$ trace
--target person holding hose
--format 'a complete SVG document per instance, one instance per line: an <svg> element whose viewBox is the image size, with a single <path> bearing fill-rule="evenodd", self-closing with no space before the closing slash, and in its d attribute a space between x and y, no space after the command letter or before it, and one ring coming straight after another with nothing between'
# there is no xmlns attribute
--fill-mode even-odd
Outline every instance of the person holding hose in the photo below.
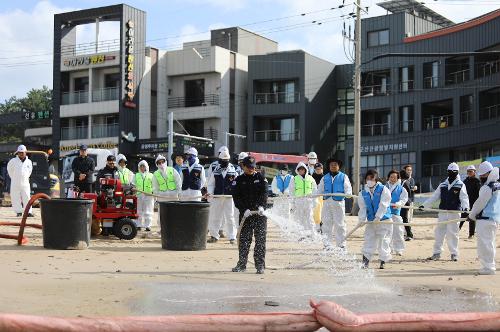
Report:
<svg viewBox="0 0 500 332"><path fill-rule="evenodd" d="M469 206L472 207L478 198L480 189L482 185L481 185L480 181L476 176L476 169L474 165L469 165L467 168L467 178L465 178L463 182L464 182L469 199ZM473 239L475 232L475 221L469 218L469 239ZM461 229L465 221L461 221L459 225L459 229ZM462 218L467 218L468 214L462 214Z"/></svg>
<svg viewBox="0 0 500 332"><path fill-rule="evenodd" d="M293 209L298 223L301 224L305 232L304 237L313 236L314 228L314 217L313 213L316 202L314 198L303 196L309 196L315 192L317 188L315 180L308 172L307 166L304 162L299 162L296 168L297 175L294 178L290 183L289 188L291 194L296 198L293 203Z"/></svg>
<svg viewBox="0 0 500 332"><path fill-rule="evenodd" d="M469 209L469 201L465 185L460 179L458 175L459 167L457 163L450 163L447 169L448 173L448 178L440 184L431 197L424 202L425 203L418 208L422 209L431 207L432 203L440 199L439 209L444 210L448 210L451 212L439 212L438 217L438 222L444 222L450 220L459 219L461 214L453 211L465 211ZM451 256L451 261L457 261L459 252L458 248L459 236L459 224L454 222L435 226L435 241L432 256L428 257L427 260L439 260L442 252L445 238L446 237L448 246Z"/></svg>
<svg viewBox="0 0 500 332"><path fill-rule="evenodd" d="M322 224L322 229L324 236L324 243L327 248L332 247L331 242L335 230L335 240L337 247L345 248L346 244L345 204L345 197L341 196L323 196L323 209L321 218ZM352 195L352 187L347 175L339 170L342 166L342 161L337 159L328 159L325 165L328 171L323 177L318 185L317 194L335 194L333 193Z"/></svg>
<svg viewBox="0 0 500 332"><path fill-rule="evenodd" d="M358 217L360 223L369 222L365 227L364 242L362 250L363 258L363 268L368 268L371 259L374 253L378 250L380 261L380 269L385 269L385 263L392 259L390 246L392 231L392 225L382 224L373 224L373 222L390 221L391 217L390 205L391 201L391 191L380 182L377 170L368 170L365 176L365 186L359 195L358 202L359 208Z"/></svg>
<svg viewBox="0 0 500 332"><path fill-rule="evenodd" d="M400 176L399 172L395 170L391 170L388 175L388 181L385 186L390 190L391 194L391 210L392 216L391 218L394 223L393 227L392 236L391 247L394 251L396 255L401 256L405 248L403 221L400 215L401 213L401 206L405 205L408 199L408 194L405 188L401 184Z"/></svg>
<svg viewBox="0 0 500 332"><path fill-rule="evenodd" d="M486 161L479 165L478 172L482 186L480 189L478 198L474 204L468 218L476 221L477 241L477 252L480 263L480 267L479 274L484 275L492 275L496 273L495 257L496 253L496 235L497 229L500 223L500 194L499 167L494 167L490 162Z"/></svg>
<svg viewBox="0 0 500 332"><path fill-rule="evenodd" d="M268 185L267 181L260 173L256 172L256 163L254 157L245 157L242 162L242 166L244 173L236 178L232 184L232 194L234 203L239 212L239 216L240 234L238 247L239 251L239 259L237 265L231 270L234 272L245 272L249 253L253 234L255 238L254 257L257 274L263 274L265 270L266 238L267 230L267 217L263 214L267 203L267 189ZM258 214L251 214L257 210Z"/></svg>
<svg viewBox="0 0 500 332"><path fill-rule="evenodd" d="M133 181L134 187L138 190L136 194L137 196L137 210L139 217L139 222L138 228L140 231L143 226L147 232L151 231L151 227L152 219L154 212L154 197L147 194L153 194L153 174L149 172L149 165L145 160L141 160L138 165L138 171L135 175Z"/></svg>
<svg viewBox="0 0 500 332"><path fill-rule="evenodd" d="M206 182L205 171L202 165L199 165L198 152L195 148L191 147L186 153L187 164L182 166L182 171L180 174L182 182L182 190L180 195L183 200L192 201L201 201L202 194L201 190Z"/></svg>

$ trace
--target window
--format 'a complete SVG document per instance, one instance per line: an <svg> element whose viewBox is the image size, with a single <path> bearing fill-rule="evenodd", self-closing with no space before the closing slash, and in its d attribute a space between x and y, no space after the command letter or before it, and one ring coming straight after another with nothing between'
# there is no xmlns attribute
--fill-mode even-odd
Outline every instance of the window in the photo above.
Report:
<svg viewBox="0 0 500 332"><path fill-rule="evenodd" d="M201 106L204 102L204 79L198 79L194 80L185 80L185 107Z"/></svg>
<svg viewBox="0 0 500 332"><path fill-rule="evenodd" d="M414 109L413 105L408 105L410 106L403 106L399 108L399 124L400 122L399 130L401 133L412 132L414 131Z"/></svg>
<svg viewBox="0 0 500 332"><path fill-rule="evenodd" d="M399 171L404 166L408 164L411 165L415 173L416 156L416 152L404 152L402 153L384 154L365 156L362 155L360 161L361 172L362 176L366 173L368 169L375 169L379 172L379 176L383 179L385 179L390 170L394 169Z"/></svg>
<svg viewBox="0 0 500 332"><path fill-rule="evenodd" d="M405 92L413 90L414 86L414 68L415 67L412 66L408 67L403 67L399 68L400 89L401 92Z"/></svg>
<svg viewBox="0 0 500 332"><path fill-rule="evenodd" d="M473 100L473 96L471 95L460 96L460 123L463 124L467 124L472 122L472 114Z"/></svg>
<svg viewBox="0 0 500 332"><path fill-rule="evenodd" d="M80 77L74 79L74 91L88 91L89 89L89 77Z"/></svg>
<svg viewBox="0 0 500 332"><path fill-rule="evenodd" d="M373 47L378 46L385 45L389 44L389 30L387 30L389 29L383 30L368 32L368 47Z"/></svg>
<svg viewBox="0 0 500 332"><path fill-rule="evenodd" d="M115 73L111 74L106 74L105 77L105 88L115 88L119 86L120 78L120 73Z"/></svg>
<svg viewBox="0 0 500 332"><path fill-rule="evenodd" d="M424 63L423 67L424 75L424 88L435 88L439 86L439 62L435 61L435 62Z"/></svg>

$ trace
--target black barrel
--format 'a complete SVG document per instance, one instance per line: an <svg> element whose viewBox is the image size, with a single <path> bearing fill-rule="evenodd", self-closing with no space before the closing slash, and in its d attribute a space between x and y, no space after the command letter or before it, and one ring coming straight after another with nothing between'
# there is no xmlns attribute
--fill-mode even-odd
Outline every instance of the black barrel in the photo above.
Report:
<svg viewBox="0 0 500 332"><path fill-rule="evenodd" d="M162 248L169 250L192 251L206 249L206 238L208 229L209 211L209 203L203 202L179 202L159 202L161 228Z"/></svg>
<svg viewBox="0 0 500 332"><path fill-rule="evenodd" d="M41 218L43 227L43 242L44 248L51 249L85 249L89 246L90 238L90 232L92 220L92 200L76 199L40 199Z"/></svg>

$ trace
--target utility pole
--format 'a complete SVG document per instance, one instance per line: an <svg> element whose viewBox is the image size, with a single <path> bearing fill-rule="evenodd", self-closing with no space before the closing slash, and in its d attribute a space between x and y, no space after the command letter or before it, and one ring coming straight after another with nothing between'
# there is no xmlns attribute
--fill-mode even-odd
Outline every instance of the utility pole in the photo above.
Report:
<svg viewBox="0 0 500 332"><path fill-rule="evenodd" d="M169 112L168 115L168 128L169 126L168 135L168 154L167 161L169 166L173 166L173 162L172 158L173 152L173 139L174 135L173 126L174 117L173 116L173 112Z"/></svg>
<svg viewBox="0 0 500 332"><path fill-rule="evenodd" d="M361 91L361 0L356 0L356 11L355 34L355 64L354 69L355 73L354 78L354 129L353 152L353 193L357 194L360 189L360 157L361 135L361 107L360 103Z"/></svg>

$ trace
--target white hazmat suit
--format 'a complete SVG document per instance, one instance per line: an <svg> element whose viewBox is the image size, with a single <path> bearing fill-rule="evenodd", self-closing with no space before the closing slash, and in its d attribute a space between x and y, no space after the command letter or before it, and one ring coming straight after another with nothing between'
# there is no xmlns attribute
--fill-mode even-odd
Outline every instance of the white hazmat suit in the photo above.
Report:
<svg viewBox="0 0 500 332"><path fill-rule="evenodd" d="M11 180L10 189L11 200L13 209L17 214L23 213L24 209L30 198L30 184L29 179L31 175L33 168L31 160L26 156L23 162L17 155L9 161L7 165L7 170ZM26 147L22 145L18 147L18 152L26 152ZM32 213L31 206L28 213Z"/></svg>
<svg viewBox="0 0 500 332"><path fill-rule="evenodd" d="M405 248L405 231L402 217L396 213L392 213L391 221L402 225L392 225L392 236L391 247L397 255L401 255ZM408 194L405 188L401 187L401 192L399 196L392 200L392 196L395 190L397 190L401 184L401 180L398 179L396 183L393 184L389 182L387 182L386 186L391 193L391 207L392 211L400 213L401 209L399 207L404 206L408 200ZM397 207L393 207L392 205L396 205Z"/></svg>
<svg viewBox="0 0 500 332"><path fill-rule="evenodd" d="M182 181L180 176L178 172L172 167L174 180L175 184L175 189L171 190L161 190L160 185L156 177L157 176L153 176L153 193L158 196L157 199L159 202L166 201L178 201L182 186ZM160 173L164 179L167 179L166 171L168 167L165 163L160 166L156 172L160 172ZM155 162L158 166L158 161L162 159L165 160L167 159L161 155L156 158ZM161 227L160 219L160 213L159 211L157 222L158 226Z"/></svg>
<svg viewBox="0 0 500 332"><path fill-rule="evenodd" d="M307 166L301 161L296 168L297 175L290 181L289 190L294 199L292 208L294 212L293 219L304 228L305 234L303 235L312 235L315 231L314 215L313 215L316 199L308 197L304 198L302 196L307 196L312 194L316 191L317 187L316 183L313 177L309 175ZM300 176L298 172L299 168L304 168L306 172L304 176ZM296 185L301 184L300 188Z"/></svg>
<svg viewBox="0 0 500 332"><path fill-rule="evenodd" d="M151 196L138 192L137 197L139 221L138 226L141 227L150 228L152 223L152 219L154 212L154 208L155 198ZM133 179L133 183L135 187L139 190L147 192L147 184L150 180L152 188L153 187L154 177L149 171L149 165L145 160L141 160L138 165L139 170L136 174ZM143 174L140 169L143 164L146 170ZM142 181L138 181L138 177L141 177ZM142 186L138 185L142 182Z"/></svg>
<svg viewBox="0 0 500 332"><path fill-rule="evenodd" d="M198 153L195 148L191 148L186 152L188 163L182 166L182 170L180 175L182 184L181 189L180 198L185 201L201 201L202 194L200 189L205 185L206 181L205 171L202 165L199 164ZM195 158L194 162L190 165L189 160L190 156ZM198 182L198 184L194 184L194 180ZM182 188L183 187L188 187L186 188Z"/></svg>

